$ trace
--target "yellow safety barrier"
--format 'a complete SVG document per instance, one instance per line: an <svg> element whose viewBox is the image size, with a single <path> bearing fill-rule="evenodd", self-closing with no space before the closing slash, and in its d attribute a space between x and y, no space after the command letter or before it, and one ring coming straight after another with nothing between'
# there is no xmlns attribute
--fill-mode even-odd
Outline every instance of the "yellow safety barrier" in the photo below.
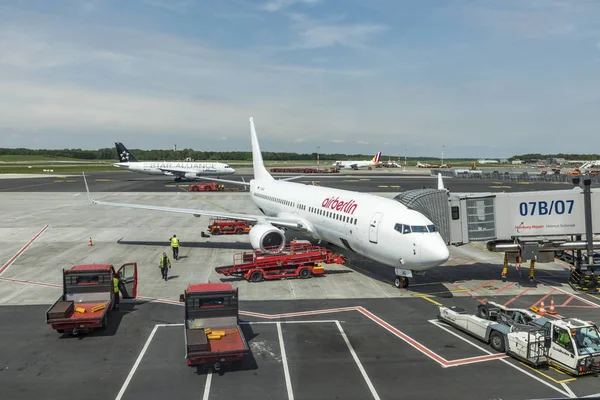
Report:
<svg viewBox="0 0 600 400"><path fill-rule="evenodd" d="M80 307L76 307L75 310L76 312L80 313L84 313L86 312L85 308Z"/></svg>
<svg viewBox="0 0 600 400"><path fill-rule="evenodd" d="M96 312L101 310L105 308L106 305L105 304L101 304L101 305L96 306L91 309L91 312Z"/></svg>

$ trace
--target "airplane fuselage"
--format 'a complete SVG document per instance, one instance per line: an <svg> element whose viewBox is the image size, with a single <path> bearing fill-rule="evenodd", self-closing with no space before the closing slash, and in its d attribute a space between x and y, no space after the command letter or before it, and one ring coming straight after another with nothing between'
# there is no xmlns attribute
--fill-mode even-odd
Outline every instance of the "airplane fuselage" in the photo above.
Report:
<svg viewBox="0 0 600 400"><path fill-rule="evenodd" d="M116 167L139 173L154 175L162 175L171 176L176 175L171 172L164 170L166 169L189 170L190 173L194 173L198 176L209 176L213 175L218 176L234 174L235 170L231 168L226 164L222 163L179 162L158 162L123 162L112 164Z"/></svg>
<svg viewBox="0 0 600 400"><path fill-rule="evenodd" d="M265 215L272 217L300 219L304 221L313 237L326 241L386 265L414 271L420 271L437 266L445 262L449 256L447 246L431 221L418 212L409 209L397 201L374 195L350 191L275 180L251 180L250 185L250 192L252 200Z"/></svg>
<svg viewBox="0 0 600 400"><path fill-rule="evenodd" d="M332 166L336 166L341 169L356 169L372 167L376 166L378 164L368 161L338 161Z"/></svg>

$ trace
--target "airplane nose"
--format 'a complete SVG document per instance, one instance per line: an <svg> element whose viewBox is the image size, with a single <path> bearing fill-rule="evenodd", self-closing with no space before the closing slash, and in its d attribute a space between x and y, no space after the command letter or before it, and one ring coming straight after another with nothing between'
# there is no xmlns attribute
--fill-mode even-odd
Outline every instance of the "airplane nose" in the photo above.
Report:
<svg viewBox="0 0 600 400"><path fill-rule="evenodd" d="M235 173L236 170L232 168L227 168L227 172L231 174Z"/></svg>
<svg viewBox="0 0 600 400"><path fill-rule="evenodd" d="M445 263L449 258L449 250L447 246L441 237L436 237L429 240L422 244L421 249L421 259L422 263L426 266L433 267L438 266Z"/></svg>

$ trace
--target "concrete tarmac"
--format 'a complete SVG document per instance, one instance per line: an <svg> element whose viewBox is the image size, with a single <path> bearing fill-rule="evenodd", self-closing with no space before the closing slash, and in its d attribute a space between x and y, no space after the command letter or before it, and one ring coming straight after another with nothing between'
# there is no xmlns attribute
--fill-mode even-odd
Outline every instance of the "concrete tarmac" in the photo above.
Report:
<svg viewBox="0 0 600 400"><path fill-rule="evenodd" d="M6 190L0 194L0 312L3 328L0 332L0 386L6 398L56 398L85 396L92 399L213 398L292 398L296 399L335 398L361 399L428 398L552 398L591 395L599 392L596 377L571 378L551 370L533 370L509 358L502 358L487 345L453 330L447 331L434 324L439 305L458 306L474 311L477 304L487 299L522 308L554 300L559 315L600 322L600 294L576 294L566 283L570 268L560 261L536 266L536 282L528 282L528 268L511 266L506 283L500 279L502 255L489 252L479 243L451 248L449 262L413 279L408 290L398 290L392 285L393 269L350 254L346 265L326 265L326 277L253 283L217 274L213 268L231 263L233 254L251 249L246 236L222 236L201 238L198 231L207 229L209 218L90 205L79 176L59 182L42 182L43 190ZM178 297L189 283L226 281L239 288L242 313L251 353L240 370L215 374L185 365L182 328L160 324L182 324L183 316ZM61 294L61 269L84 263L111 263L117 266L129 262L138 262L139 280L138 302L122 304L121 310L111 315L108 330L74 338L53 332L44 322L44 312ZM107 189L129 186L131 181L90 174L89 182L95 199L101 200L258 213L246 192L200 194L166 189L165 183L154 177L136 178L138 191ZM161 280L157 262L162 251L170 251L168 240L174 233L181 239L180 261L174 261L168 282ZM355 182L347 182L345 187L355 189ZM393 197L393 191L378 195ZM148 191L156 186L166 190Z"/></svg>
<svg viewBox="0 0 600 400"><path fill-rule="evenodd" d="M305 176L294 181L299 183L366 192L385 192L390 193L422 188L437 187L437 178L429 175L383 173L379 171L362 172ZM100 192L176 192L187 191L191 182L174 182L173 177L146 175L124 171L114 171L116 172L86 173L91 191ZM495 181L475 179L456 179L445 177L443 184L453 192L507 192L569 189L573 184L562 182L528 181ZM81 174L63 176L5 179L0 174L0 193L5 192L80 192L85 190ZM253 176L249 174L235 174L222 179L248 182ZM245 191L244 185L225 184L229 191ZM294 174L277 174L275 178L285 178ZM198 179L197 183L210 182Z"/></svg>

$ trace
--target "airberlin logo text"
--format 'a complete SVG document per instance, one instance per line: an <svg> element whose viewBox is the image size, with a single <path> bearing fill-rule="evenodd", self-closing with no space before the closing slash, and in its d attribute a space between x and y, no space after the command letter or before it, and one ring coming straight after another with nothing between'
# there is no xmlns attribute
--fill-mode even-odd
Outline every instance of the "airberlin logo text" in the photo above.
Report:
<svg viewBox="0 0 600 400"><path fill-rule="evenodd" d="M357 207L357 205L354 200L346 201L341 201L338 197L334 198L326 198L322 203L322 207L331 209L332 210L341 211L346 213L353 214Z"/></svg>

